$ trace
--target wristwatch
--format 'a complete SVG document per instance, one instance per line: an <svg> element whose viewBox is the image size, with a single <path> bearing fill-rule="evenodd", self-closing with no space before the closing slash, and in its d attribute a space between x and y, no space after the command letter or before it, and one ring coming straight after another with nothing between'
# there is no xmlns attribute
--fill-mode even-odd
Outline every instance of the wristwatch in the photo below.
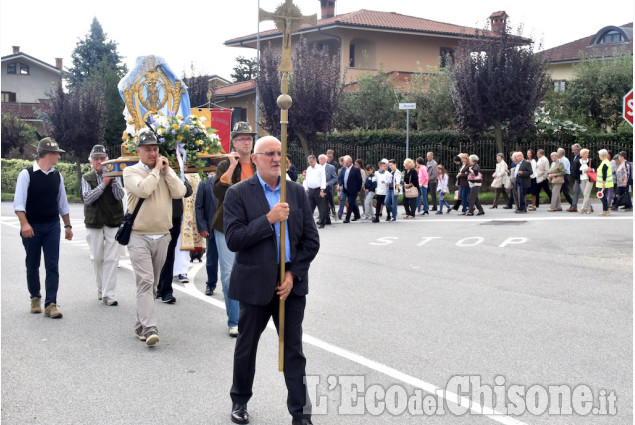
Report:
<svg viewBox="0 0 635 425"><path fill-rule="evenodd" d="M64 225L64 228L68 228L72 229L72 225Z"/></svg>

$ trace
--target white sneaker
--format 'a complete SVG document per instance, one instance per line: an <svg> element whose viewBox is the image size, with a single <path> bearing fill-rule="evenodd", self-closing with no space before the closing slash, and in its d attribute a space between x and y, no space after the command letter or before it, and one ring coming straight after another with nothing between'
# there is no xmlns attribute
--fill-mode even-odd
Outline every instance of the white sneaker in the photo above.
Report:
<svg viewBox="0 0 635 425"><path fill-rule="evenodd" d="M236 338L238 335L238 327L236 326L232 327L229 327L228 333L230 337Z"/></svg>

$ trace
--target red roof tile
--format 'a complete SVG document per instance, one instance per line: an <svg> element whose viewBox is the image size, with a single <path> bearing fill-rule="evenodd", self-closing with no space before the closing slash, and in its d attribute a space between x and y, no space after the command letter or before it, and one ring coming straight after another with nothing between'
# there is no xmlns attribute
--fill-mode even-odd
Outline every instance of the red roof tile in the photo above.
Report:
<svg viewBox="0 0 635 425"><path fill-rule="evenodd" d="M496 35L492 32L479 29L434 21L422 18L404 15L393 12L386 12L374 11L362 9L358 11L344 14L325 19L321 19L317 21L317 27L344 26L371 28L402 31L467 36L474 35L474 33ZM251 34L226 41L225 45L239 45L243 42L255 40L257 35ZM277 29L260 32L261 38L271 36L282 35ZM308 25L304 25L299 32L301 32L316 28Z"/></svg>
<svg viewBox="0 0 635 425"><path fill-rule="evenodd" d="M244 81L235 83L220 87L215 91L215 96L229 97L233 97L238 96L249 93L255 90L255 80Z"/></svg>
<svg viewBox="0 0 635 425"><path fill-rule="evenodd" d="M596 34L595 34L540 52L540 54L547 63L575 61L579 60L583 56L588 58L599 57L610 57L616 54L633 53L633 41L590 45ZM627 28L632 28L632 23L621 26Z"/></svg>
<svg viewBox="0 0 635 425"><path fill-rule="evenodd" d="M43 111L48 111L49 107L48 102L38 103L25 103L5 102L1 102L1 114L8 114L21 119L38 119L36 114L35 109L39 109Z"/></svg>

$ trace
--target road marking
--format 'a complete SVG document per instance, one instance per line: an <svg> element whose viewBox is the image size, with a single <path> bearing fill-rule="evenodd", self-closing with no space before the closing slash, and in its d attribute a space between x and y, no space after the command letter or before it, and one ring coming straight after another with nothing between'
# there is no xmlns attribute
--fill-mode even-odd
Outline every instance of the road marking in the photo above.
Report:
<svg viewBox="0 0 635 425"><path fill-rule="evenodd" d="M448 402L461 406L470 406L470 410L505 425L527 425L526 423L505 415L489 407L482 405L468 397L462 396L448 391L415 377L399 371L389 366L370 359L307 334L303 334L303 342L350 361L390 377L444 399ZM224 310L226 310L224 302L205 295L198 290L193 283L198 272L203 268L204 264L200 263L195 265L190 264L188 275L190 282L182 285L174 285L172 288ZM133 271L129 260L121 260L120 267ZM271 319L266 327L275 331L275 327Z"/></svg>

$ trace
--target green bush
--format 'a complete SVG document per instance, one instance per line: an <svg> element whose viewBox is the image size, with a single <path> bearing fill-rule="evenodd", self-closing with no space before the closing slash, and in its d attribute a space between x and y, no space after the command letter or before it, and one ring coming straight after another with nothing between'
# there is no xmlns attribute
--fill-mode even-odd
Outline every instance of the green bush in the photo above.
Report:
<svg viewBox="0 0 635 425"><path fill-rule="evenodd" d="M34 163L32 161L16 159L7 160L2 158L1 163L1 189L2 193L7 193L14 194L18 175L20 171ZM74 163L64 163L60 162L55 167L62 175L64 180L64 184L67 195L74 195L78 194L79 188L79 183L77 179L76 166ZM82 164L82 174L90 170L90 164Z"/></svg>

